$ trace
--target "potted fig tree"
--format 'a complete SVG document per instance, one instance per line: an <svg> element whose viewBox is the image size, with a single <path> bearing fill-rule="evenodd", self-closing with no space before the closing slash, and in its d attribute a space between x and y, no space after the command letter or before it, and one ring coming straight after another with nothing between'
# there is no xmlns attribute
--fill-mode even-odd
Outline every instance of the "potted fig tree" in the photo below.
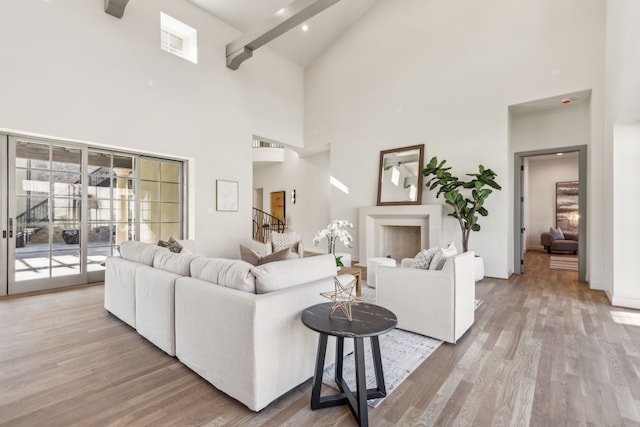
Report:
<svg viewBox="0 0 640 427"><path fill-rule="evenodd" d="M494 180L498 174L482 165L478 165L478 173L466 174L467 179L461 179L450 172L451 167L445 167L446 160L439 161L435 155L424 168L422 173L428 180L425 185L431 190L437 189L436 197L444 196L445 203L452 207L453 211L448 214L458 221L462 234L462 251L467 253L470 234L474 231L480 231L481 227L478 222L479 216L487 216L488 212L484 204L493 190L500 190L501 186ZM477 256L476 280L480 280L484 274L484 265L481 258Z"/></svg>

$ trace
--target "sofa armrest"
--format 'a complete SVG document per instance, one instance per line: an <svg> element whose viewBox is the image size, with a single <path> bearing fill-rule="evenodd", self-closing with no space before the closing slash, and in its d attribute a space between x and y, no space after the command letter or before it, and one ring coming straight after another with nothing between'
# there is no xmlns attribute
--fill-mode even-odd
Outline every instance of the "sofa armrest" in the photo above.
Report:
<svg viewBox="0 0 640 427"><path fill-rule="evenodd" d="M542 246L547 247L551 246L552 243L554 239L553 238L552 234L549 232L542 232L540 236L540 241Z"/></svg>
<svg viewBox="0 0 640 427"><path fill-rule="evenodd" d="M400 267L410 268L413 263L414 259L415 258L403 258L400 263Z"/></svg>

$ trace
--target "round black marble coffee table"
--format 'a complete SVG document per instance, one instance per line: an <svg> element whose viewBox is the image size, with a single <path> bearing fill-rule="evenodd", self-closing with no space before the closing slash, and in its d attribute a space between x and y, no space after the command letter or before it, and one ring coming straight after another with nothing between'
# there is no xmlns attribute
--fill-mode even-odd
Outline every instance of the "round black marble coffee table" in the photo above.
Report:
<svg viewBox="0 0 640 427"><path fill-rule="evenodd" d="M367 399L379 398L387 395L384 380L378 336L392 330L397 324L397 318L392 312L384 308L373 304L363 303L352 304L352 321L348 320L342 311L338 310L330 316L332 303L324 303L307 308L302 314L302 321L306 326L320 334L319 339L311 400L311 410L348 404L354 416L361 426L368 426ZM337 338L335 380L341 392L330 396L320 396L327 343L329 334ZM355 393L351 390L342 377L344 338L354 338L356 378L356 389ZM364 341L366 337L370 337L376 381L376 388L366 389L366 381L364 355Z"/></svg>

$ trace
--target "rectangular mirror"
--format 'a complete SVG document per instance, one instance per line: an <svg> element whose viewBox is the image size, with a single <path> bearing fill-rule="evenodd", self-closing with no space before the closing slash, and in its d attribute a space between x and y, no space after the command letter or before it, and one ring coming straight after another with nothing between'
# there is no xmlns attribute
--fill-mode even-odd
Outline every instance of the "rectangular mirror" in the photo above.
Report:
<svg viewBox="0 0 640 427"><path fill-rule="evenodd" d="M423 165L424 145L411 146L381 151L380 158L377 206L389 205L421 205L423 180L422 171Z"/></svg>

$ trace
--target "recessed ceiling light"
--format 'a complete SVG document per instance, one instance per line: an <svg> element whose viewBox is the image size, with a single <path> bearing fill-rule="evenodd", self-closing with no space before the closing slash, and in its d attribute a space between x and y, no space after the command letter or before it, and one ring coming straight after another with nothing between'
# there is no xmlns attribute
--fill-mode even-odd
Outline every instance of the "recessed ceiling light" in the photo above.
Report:
<svg viewBox="0 0 640 427"><path fill-rule="evenodd" d="M306 23L304 24L303 24L301 28L303 32L304 32L308 31L309 27Z"/></svg>

